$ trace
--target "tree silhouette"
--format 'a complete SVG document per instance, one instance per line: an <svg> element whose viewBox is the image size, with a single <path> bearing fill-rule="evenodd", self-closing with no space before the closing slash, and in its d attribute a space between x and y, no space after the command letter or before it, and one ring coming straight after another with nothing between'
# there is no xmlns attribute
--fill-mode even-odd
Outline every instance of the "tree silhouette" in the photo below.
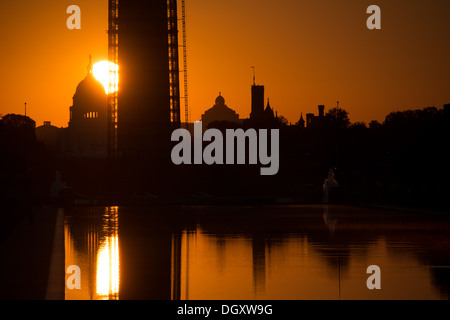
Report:
<svg viewBox="0 0 450 320"><path fill-rule="evenodd" d="M376 120L372 120L369 124L369 128L372 129L380 129L382 126L382 124Z"/></svg>
<svg viewBox="0 0 450 320"><path fill-rule="evenodd" d="M0 164L5 171L0 182L0 189L7 190L0 197L12 198L31 199L33 183L32 182L31 171L35 163L37 142L35 134L35 121L26 116L13 114L9 114L0 119Z"/></svg>
<svg viewBox="0 0 450 320"><path fill-rule="evenodd" d="M350 123L350 120L347 111L339 107L336 107L331 109L326 113L326 117L328 121L329 125L335 128L345 128L349 127Z"/></svg>
<svg viewBox="0 0 450 320"><path fill-rule="evenodd" d="M36 125L35 121L28 117L23 115L9 114L5 116L0 120L0 128L4 134L19 134L23 136L27 136L32 139L35 137L35 129Z"/></svg>
<svg viewBox="0 0 450 320"><path fill-rule="evenodd" d="M289 125L289 121L283 116L282 115L278 115L278 123L282 126L287 126Z"/></svg>
<svg viewBox="0 0 450 320"><path fill-rule="evenodd" d="M351 130L352 129L361 129L359 130L367 129L367 127L365 123L363 122L357 122L350 125Z"/></svg>
<svg viewBox="0 0 450 320"><path fill-rule="evenodd" d="M19 149L25 151L31 147L31 145L36 144L35 127L35 121L30 118L26 116L13 114L9 114L0 119L0 139L2 146L3 151L7 153L13 150L17 151Z"/></svg>

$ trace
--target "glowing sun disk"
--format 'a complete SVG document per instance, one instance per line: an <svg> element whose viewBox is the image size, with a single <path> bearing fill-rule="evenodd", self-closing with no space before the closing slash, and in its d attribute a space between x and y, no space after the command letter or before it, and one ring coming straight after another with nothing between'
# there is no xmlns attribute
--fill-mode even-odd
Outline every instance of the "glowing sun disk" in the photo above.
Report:
<svg viewBox="0 0 450 320"><path fill-rule="evenodd" d="M93 64L93 74L96 79L102 83L105 88L105 92L108 93L114 92L118 90L118 79L119 77L118 72L119 66L111 62L105 61L101 61ZM110 67L115 73L115 77L116 77L115 81L110 80Z"/></svg>

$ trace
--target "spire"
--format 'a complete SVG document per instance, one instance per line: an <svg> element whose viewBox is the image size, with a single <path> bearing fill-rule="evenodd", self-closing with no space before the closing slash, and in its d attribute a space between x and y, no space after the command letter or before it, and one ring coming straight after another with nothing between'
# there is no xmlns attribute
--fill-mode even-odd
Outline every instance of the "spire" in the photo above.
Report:
<svg viewBox="0 0 450 320"><path fill-rule="evenodd" d="M300 119L298 123L299 126L303 128L305 127L305 120L303 118L302 112L301 115Z"/></svg>
<svg viewBox="0 0 450 320"><path fill-rule="evenodd" d="M275 117L274 111L273 110L270 105L270 101L268 97L268 99L267 106L264 112L265 112L265 115L266 119L274 119Z"/></svg>
<svg viewBox="0 0 450 320"><path fill-rule="evenodd" d="M90 53L89 58L89 63L87 67L88 75L91 74L92 74L92 68L93 70L92 61L92 56Z"/></svg>
<svg viewBox="0 0 450 320"><path fill-rule="evenodd" d="M255 77L255 67L254 66L250 67L253 69L253 86L257 85L256 84Z"/></svg>

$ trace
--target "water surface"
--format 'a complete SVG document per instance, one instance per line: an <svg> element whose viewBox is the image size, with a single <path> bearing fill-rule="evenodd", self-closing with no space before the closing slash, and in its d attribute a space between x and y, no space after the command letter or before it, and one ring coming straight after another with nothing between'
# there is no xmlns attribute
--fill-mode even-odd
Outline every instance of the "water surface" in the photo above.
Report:
<svg viewBox="0 0 450 320"><path fill-rule="evenodd" d="M82 207L65 210L65 242L66 268L70 265L78 265L82 273L80 290L66 290L66 299L221 299L287 299L448 299L450 290L450 216L339 206L318 205L314 206L294 206L150 207ZM371 264L381 267L381 290L369 290L366 285L367 269Z"/></svg>

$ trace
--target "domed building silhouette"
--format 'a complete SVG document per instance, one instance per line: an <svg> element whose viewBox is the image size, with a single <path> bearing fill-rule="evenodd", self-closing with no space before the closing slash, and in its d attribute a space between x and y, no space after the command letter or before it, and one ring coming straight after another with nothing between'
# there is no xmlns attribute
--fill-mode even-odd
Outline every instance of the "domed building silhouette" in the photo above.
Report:
<svg viewBox="0 0 450 320"><path fill-rule="evenodd" d="M73 99L73 105L69 108L70 114L69 126L67 129L67 143L65 153L75 156L86 157L107 157L107 97L103 84L95 78L92 72L92 62L90 58L87 75L77 86Z"/></svg>
<svg viewBox="0 0 450 320"><path fill-rule="evenodd" d="M36 128L36 135L38 139L52 149L69 157L80 158L102 158L107 157L107 96L103 84L94 77L92 70L92 60L90 55L86 76L77 86L73 99L73 104L69 107L70 115L69 123L67 128L58 128L51 125L51 122L46 121L43 126Z"/></svg>
<svg viewBox="0 0 450 320"><path fill-rule="evenodd" d="M215 105L209 109L205 111L205 112L201 117L203 128L207 128L210 123L217 121L223 121L232 122L240 124L243 122L239 119L239 115L225 104L225 100L219 91L219 96L215 100Z"/></svg>
<svg viewBox="0 0 450 320"><path fill-rule="evenodd" d="M90 58L87 75L77 86L73 99L73 104L70 108L70 116L69 127L73 128L82 127L97 127L106 126L107 116L107 96L103 84L95 78L92 72L92 63Z"/></svg>

